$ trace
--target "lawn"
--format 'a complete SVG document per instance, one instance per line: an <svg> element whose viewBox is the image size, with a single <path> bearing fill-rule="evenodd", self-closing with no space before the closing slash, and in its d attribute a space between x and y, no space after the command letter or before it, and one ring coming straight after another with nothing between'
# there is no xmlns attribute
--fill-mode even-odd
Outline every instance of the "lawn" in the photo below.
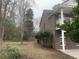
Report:
<svg viewBox="0 0 79 59"><path fill-rule="evenodd" d="M17 47L22 55L27 57L27 56L31 58L32 59L76 59L72 57L63 53L62 52L51 49L49 49L43 48L38 45L34 42L24 42L23 46L22 44L21 46L20 42L4 42L3 45L4 46L8 45L15 46ZM24 59L26 59L25 57Z"/></svg>

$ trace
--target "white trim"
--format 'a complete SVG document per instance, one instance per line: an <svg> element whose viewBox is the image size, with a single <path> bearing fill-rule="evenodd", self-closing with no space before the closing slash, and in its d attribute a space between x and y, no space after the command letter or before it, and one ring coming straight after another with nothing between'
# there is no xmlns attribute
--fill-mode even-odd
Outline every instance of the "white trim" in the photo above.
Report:
<svg viewBox="0 0 79 59"><path fill-rule="evenodd" d="M75 45L79 47L79 44Z"/></svg>
<svg viewBox="0 0 79 59"><path fill-rule="evenodd" d="M65 50L65 44L64 35L64 31L62 29L61 34L62 32L62 48L64 52Z"/></svg>
<svg viewBox="0 0 79 59"><path fill-rule="evenodd" d="M61 30L62 40L62 48L64 52L65 50L65 41L64 34L64 30ZM64 19L63 8L61 8L61 24L64 24Z"/></svg>

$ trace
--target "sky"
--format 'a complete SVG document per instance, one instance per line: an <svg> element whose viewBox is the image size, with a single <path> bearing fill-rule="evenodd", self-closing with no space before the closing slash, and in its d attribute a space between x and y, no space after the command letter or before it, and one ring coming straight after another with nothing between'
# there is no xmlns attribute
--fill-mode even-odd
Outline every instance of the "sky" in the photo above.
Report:
<svg viewBox="0 0 79 59"><path fill-rule="evenodd" d="M48 9L48 10L52 10L53 6L57 4L62 2L62 0L35 0L35 5L33 6L34 16L34 23L35 31L38 31L39 29L39 25L43 11L43 10Z"/></svg>

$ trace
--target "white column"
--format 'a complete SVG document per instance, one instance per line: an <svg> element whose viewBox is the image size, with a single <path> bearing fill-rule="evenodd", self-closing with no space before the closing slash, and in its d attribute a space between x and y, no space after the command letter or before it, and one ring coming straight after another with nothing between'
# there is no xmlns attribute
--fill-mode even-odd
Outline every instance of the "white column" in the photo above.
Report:
<svg viewBox="0 0 79 59"><path fill-rule="evenodd" d="M62 40L62 48L64 52L65 50L65 39L64 34L64 30L61 30ZM61 8L61 24L64 24L64 19L63 8Z"/></svg>

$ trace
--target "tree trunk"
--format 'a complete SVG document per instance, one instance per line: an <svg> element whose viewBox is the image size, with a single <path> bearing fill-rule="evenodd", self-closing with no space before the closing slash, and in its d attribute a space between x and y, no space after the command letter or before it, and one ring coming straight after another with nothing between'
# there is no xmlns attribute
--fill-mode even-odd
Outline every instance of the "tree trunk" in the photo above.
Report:
<svg viewBox="0 0 79 59"><path fill-rule="evenodd" d="M23 44L23 42L24 30L23 24L24 22L23 23L24 17L23 19L20 25L21 25L21 44Z"/></svg>
<svg viewBox="0 0 79 59"><path fill-rule="evenodd" d="M21 33L21 44L23 44L23 30Z"/></svg>
<svg viewBox="0 0 79 59"><path fill-rule="evenodd" d="M3 32L2 25L3 27L2 22L2 0L0 0L0 40L2 43L2 34Z"/></svg>

